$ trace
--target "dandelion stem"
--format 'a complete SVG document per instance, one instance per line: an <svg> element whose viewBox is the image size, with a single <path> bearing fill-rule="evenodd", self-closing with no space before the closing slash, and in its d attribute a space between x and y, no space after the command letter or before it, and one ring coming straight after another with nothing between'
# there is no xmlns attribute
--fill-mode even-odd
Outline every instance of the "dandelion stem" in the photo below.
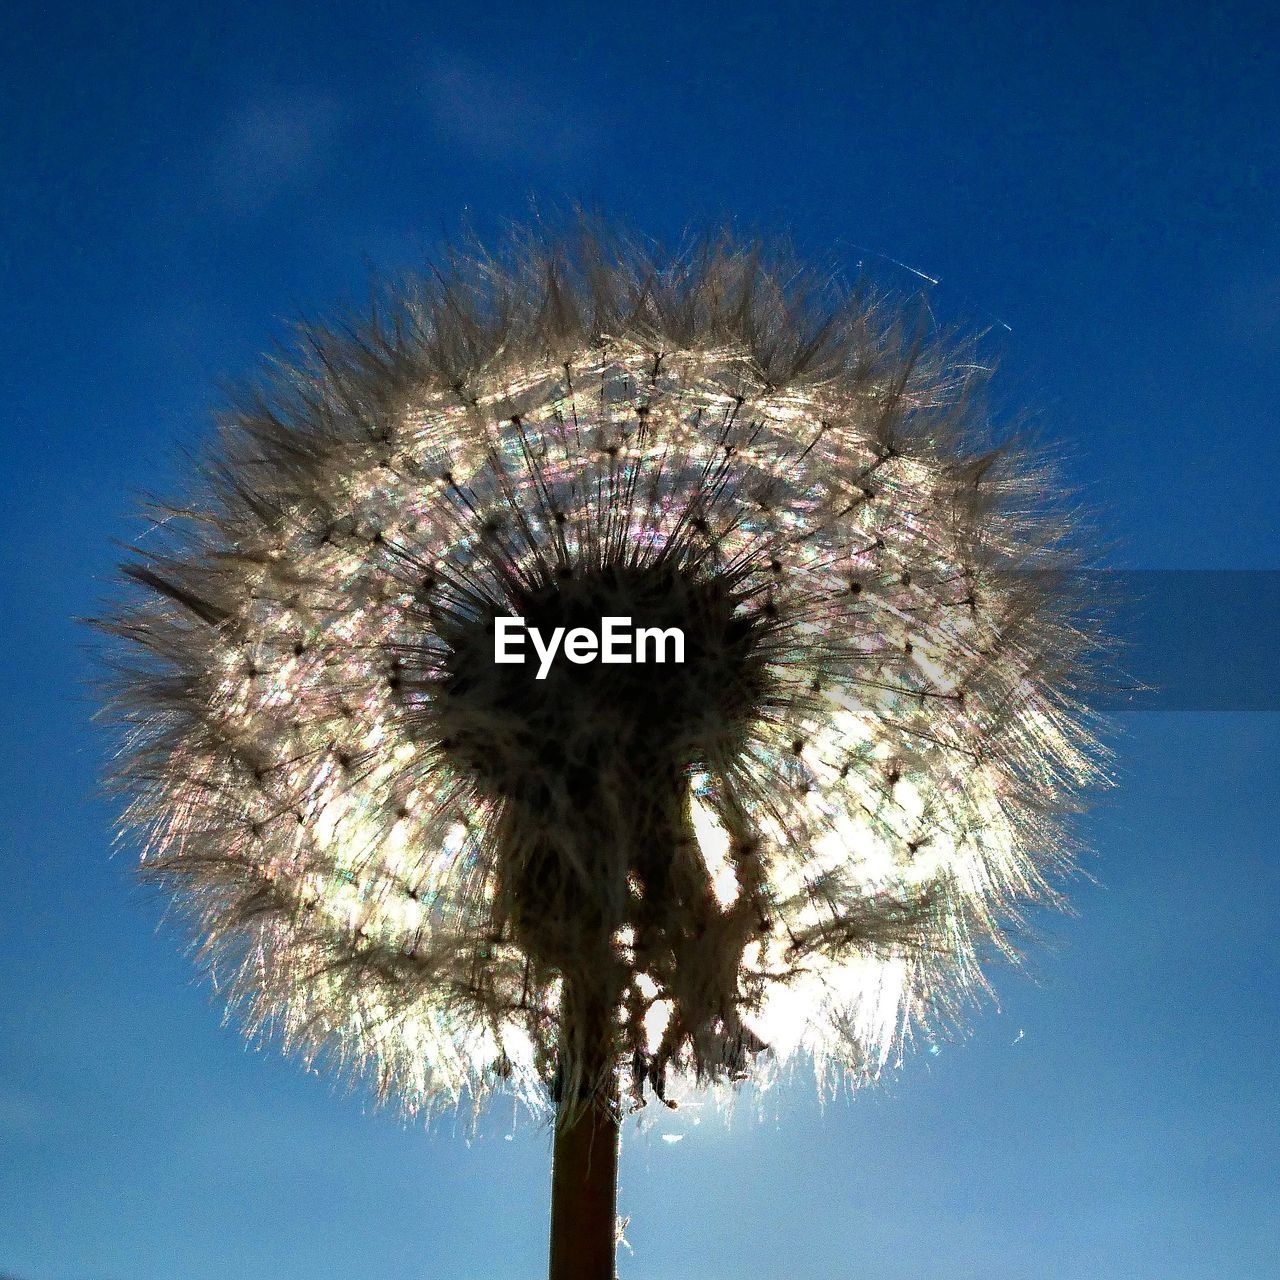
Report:
<svg viewBox="0 0 1280 1280"><path fill-rule="evenodd" d="M618 1075L613 1061L608 1004L588 995L584 985L565 980L563 1042L578 1044L581 1069L570 1078L563 1078L556 1118L552 1178L549 1280L615 1280L617 1204L617 1172L620 1130Z"/></svg>

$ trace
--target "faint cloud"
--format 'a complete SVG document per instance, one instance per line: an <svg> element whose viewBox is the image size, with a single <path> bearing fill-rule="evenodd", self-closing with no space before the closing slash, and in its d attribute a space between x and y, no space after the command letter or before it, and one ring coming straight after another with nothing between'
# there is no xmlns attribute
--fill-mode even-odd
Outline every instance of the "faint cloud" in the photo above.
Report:
<svg viewBox="0 0 1280 1280"><path fill-rule="evenodd" d="M437 61L428 71L426 79L427 104L437 129L445 140L504 161L517 158L558 164L575 160L596 146L599 131L565 100L552 104L525 84L461 59Z"/></svg>
<svg viewBox="0 0 1280 1280"><path fill-rule="evenodd" d="M0 1081L0 1133L21 1138L34 1136L46 1127L44 1111L33 1096L8 1082ZM0 1280L6 1280L1 1273Z"/></svg>
<svg viewBox="0 0 1280 1280"><path fill-rule="evenodd" d="M310 90L293 90L245 99L230 113L214 151L213 165L220 201L229 212L242 216L260 211L286 189L315 176L327 163L337 140L340 112L334 101Z"/></svg>

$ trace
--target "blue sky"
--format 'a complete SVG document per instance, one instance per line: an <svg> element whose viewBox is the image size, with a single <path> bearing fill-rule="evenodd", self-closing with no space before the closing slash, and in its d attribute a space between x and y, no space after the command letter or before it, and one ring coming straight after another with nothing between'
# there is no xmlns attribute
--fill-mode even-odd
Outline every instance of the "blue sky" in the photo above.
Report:
<svg viewBox="0 0 1280 1280"><path fill-rule="evenodd" d="M106 744L88 722L86 638L72 618L94 610L143 492L174 493L224 378L250 367L296 314L363 296L369 267L411 267L444 236L582 200L664 238L712 220L777 231L901 290L930 275L939 317L991 327L1006 404L1029 407L1113 537L1112 564L1139 570L1280 569L1274 490L1280 458L1280 31L1266 6L1149 4L480 6L380 3L310 6L16 5L0 53L0 513L4 651L0 690L0 1269L24 1280L338 1280L500 1280L538 1274L544 1262L548 1136L495 1110L472 1141L453 1123L408 1129L272 1053L243 1048L131 876L128 849L111 859L111 809L93 795ZM765 1121L689 1113L624 1142L621 1207L633 1217L625 1280L903 1279L943 1273L957 1280L1253 1280L1267 1271L1277 1233L1277 780L1280 716L1167 709L1118 716L1119 786L1084 824L1097 855L1074 894L1080 918L1048 921L1028 974L998 973L1001 1006L976 1020L967 1039L915 1057L881 1090L819 1108L803 1080L767 1099ZM1278 664L1258 643L1225 657L1262 707ZM1183 647L1176 618L1157 640L1188 669L1215 663L1213 647Z"/></svg>

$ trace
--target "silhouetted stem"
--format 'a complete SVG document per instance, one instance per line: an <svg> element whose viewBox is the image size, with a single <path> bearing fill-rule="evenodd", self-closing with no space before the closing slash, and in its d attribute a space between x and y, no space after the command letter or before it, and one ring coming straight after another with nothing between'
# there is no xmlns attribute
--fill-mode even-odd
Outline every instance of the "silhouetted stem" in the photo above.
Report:
<svg viewBox="0 0 1280 1280"><path fill-rule="evenodd" d="M617 1201L617 1174L620 1128L617 1072L613 1065L608 1014L590 1008L586 1001L574 998L566 982L564 1042L594 1045L596 1051L583 1053L582 1082L563 1087L558 1105L553 1152L549 1280L615 1280Z"/></svg>

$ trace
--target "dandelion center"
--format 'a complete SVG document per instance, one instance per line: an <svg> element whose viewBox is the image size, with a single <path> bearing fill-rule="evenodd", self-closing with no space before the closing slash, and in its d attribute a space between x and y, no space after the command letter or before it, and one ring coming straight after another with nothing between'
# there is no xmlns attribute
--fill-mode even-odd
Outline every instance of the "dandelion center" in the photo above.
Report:
<svg viewBox="0 0 1280 1280"><path fill-rule="evenodd" d="M777 625L738 573L718 572L669 550L649 564L563 565L504 603L491 602L464 619L439 614L435 632L447 649L431 724L435 747L472 781L485 800L504 812L498 854L502 867L500 890L513 930L541 961L564 969L593 948L583 946L590 936L606 942L624 925L646 931L650 905L669 901L677 863L696 864L688 813L690 776L740 752L768 685L768 640ZM512 610L544 635L576 628L598 631L607 617L630 617L637 628L676 629L684 636L684 662L619 664L555 662L542 680L532 665L494 663L494 619ZM410 707L421 684L411 655L405 696ZM701 899L709 887L703 871L690 888Z"/></svg>
<svg viewBox="0 0 1280 1280"><path fill-rule="evenodd" d="M536 679L535 664L503 665L494 663L493 622L509 606L495 607L457 626L440 628L449 651L441 693L445 709L440 718L449 753L497 798L514 799L529 791L531 763L539 774L539 790L553 777L572 797L596 788L600 763L612 757L626 758L641 773L685 772L731 747L752 716L765 679L759 642L766 630L766 616L727 581L663 563L654 567L604 566L583 571L570 569L534 590L517 594L510 608L544 635L581 628L598 633L607 617L629 617L637 629L678 630L684 638L684 661L616 664L553 662L545 679Z"/></svg>

